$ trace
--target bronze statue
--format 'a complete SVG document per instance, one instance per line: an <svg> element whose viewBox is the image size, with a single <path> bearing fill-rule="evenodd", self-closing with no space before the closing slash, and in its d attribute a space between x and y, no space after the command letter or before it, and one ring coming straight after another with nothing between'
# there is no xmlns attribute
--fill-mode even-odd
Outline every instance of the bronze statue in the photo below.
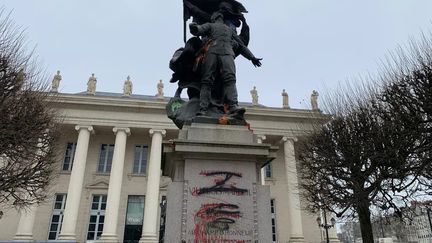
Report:
<svg viewBox="0 0 432 243"><path fill-rule="evenodd" d="M239 53L251 61L256 66L261 66L260 59L255 57L243 43L237 35L231 28L224 23L223 13L217 12L212 15L212 23L208 23L201 25L194 23L190 23L190 30L193 35L207 37L209 40L209 47L205 57L202 63L201 72L200 108L200 110L197 115L207 115L211 97L211 89L214 84L217 75L219 74L219 82L222 82L224 89L225 104L228 104L228 114L244 113L244 108L238 107L235 66L234 57L234 48L239 50Z"/></svg>
<svg viewBox="0 0 432 243"><path fill-rule="evenodd" d="M250 60L257 67L261 66L261 59L255 57L247 47L250 39L250 30L243 13L247 12L243 5L234 0L184 0L184 11L185 21L193 16L193 21L189 26L191 34L196 35L186 42L185 47L177 50L170 62L170 67L174 72L170 82L178 82L178 88L174 97L167 105L167 111L168 115L180 129L186 123L199 120L218 122L222 118L230 124L246 124L244 117L245 109L238 106L235 66L234 60L236 56L241 55ZM182 90L187 88L189 100L185 101L180 98ZM240 35L237 34L237 29L241 26Z"/></svg>

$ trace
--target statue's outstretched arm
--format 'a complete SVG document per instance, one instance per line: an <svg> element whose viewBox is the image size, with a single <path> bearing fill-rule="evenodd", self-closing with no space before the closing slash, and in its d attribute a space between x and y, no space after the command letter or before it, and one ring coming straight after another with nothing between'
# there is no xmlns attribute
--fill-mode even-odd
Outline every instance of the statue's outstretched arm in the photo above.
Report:
<svg viewBox="0 0 432 243"><path fill-rule="evenodd" d="M252 62L254 66L259 67L262 65L260 61L263 59L261 58L256 58L247 46L245 46L243 42L237 35L238 34L233 33L233 37L235 42L237 42L240 54Z"/></svg>
<svg viewBox="0 0 432 243"><path fill-rule="evenodd" d="M197 36L202 36L206 35L210 32L211 28L211 25L207 23L202 25L199 25L195 23L191 23L189 26L191 34Z"/></svg>

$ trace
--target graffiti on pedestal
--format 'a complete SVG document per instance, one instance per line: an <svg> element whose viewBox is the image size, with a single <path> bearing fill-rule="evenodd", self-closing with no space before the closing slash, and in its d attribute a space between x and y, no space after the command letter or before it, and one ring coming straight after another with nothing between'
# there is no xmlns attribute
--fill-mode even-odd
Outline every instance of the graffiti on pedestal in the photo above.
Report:
<svg viewBox="0 0 432 243"><path fill-rule="evenodd" d="M203 204L199 210L195 215L195 222L194 235L196 240L214 240L212 239L208 239L207 235L214 235L220 232L229 230L231 225L235 224L235 220L241 217L241 214L237 205L232 204L216 203L211 204Z"/></svg>
<svg viewBox="0 0 432 243"><path fill-rule="evenodd" d="M253 233L251 230L243 228L236 223L243 217L240 204L236 204L239 200L233 200L232 196L236 197L243 196L250 196L250 189L242 188L238 185L243 177L241 173L226 171L200 171L199 176L212 179L213 183L211 186L206 185L202 187L198 185L190 189L191 195L197 199L201 197L200 206L195 212L194 217L194 226L192 234L194 239L193 243L248 243L253 241L248 239Z"/></svg>
<svg viewBox="0 0 432 243"><path fill-rule="evenodd" d="M229 193L236 195L243 195L250 192L249 190L241 188L237 188L235 183L230 179L237 178L243 178L241 173L222 171L202 171L199 175L209 177L214 177L214 185L207 187L197 188L199 187L193 188L192 195L197 196L205 194Z"/></svg>

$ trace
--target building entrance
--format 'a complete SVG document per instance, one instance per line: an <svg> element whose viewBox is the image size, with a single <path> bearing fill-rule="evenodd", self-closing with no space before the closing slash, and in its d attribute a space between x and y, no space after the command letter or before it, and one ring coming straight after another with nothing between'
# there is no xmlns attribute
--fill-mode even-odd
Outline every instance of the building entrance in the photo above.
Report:
<svg viewBox="0 0 432 243"><path fill-rule="evenodd" d="M144 206L144 196L129 196L128 199L126 218L123 243L138 243L141 237L142 231L143 222Z"/></svg>

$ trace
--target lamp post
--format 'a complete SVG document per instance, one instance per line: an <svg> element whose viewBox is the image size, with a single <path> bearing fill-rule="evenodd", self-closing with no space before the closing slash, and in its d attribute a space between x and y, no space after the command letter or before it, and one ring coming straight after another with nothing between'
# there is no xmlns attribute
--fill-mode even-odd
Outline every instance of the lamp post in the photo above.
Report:
<svg viewBox="0 0 432 243"><path fill-rule="evenodd" d="M430 229L432 234L432 223L431 214L431 210L428 206L427 211L427 212L429 223Z"/></svg>
<svg viewBox="0 0 432 243"><path fill-rule="evenodd" d="M328 224L327 219L327 217L325 209L323 209L324 223L322 223L322 221L320 217L317 217L316 222L317 220L318 227L324 228L326 233L326 242L329 243L330 243L329 237L329 233L328 230L336 225L336 220L332 217L330 220L331 224Z"/></svg>

